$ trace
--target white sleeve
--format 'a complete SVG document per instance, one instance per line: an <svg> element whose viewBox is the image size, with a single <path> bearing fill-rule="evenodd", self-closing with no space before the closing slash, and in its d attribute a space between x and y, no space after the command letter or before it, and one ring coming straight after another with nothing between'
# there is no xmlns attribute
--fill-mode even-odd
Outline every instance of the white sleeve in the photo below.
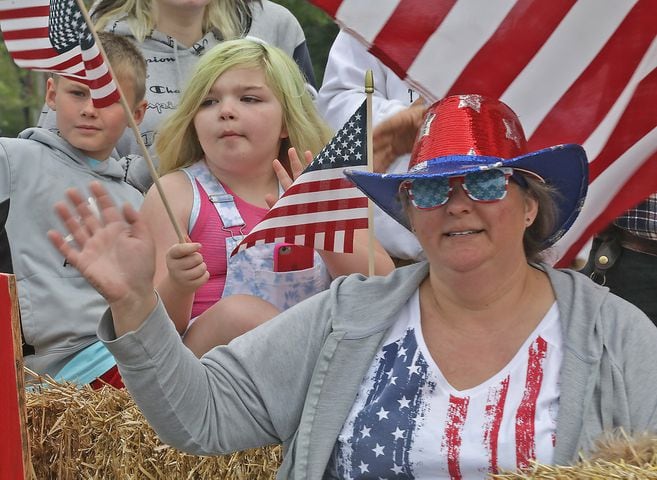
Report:
<svg viewBox="0 0 657 480"><path fill-rule="evenodd" d="M337 131L353 113L365 98L364 89L364 76L367 69L372 69L374 80L373 107L373 126L410 105L414 99L409 91L409 87L387 67L367 51L366 47L351 36L341 31L336 38L331 48L324 75L324 80L317 99L317 108L331 126ZM374 210L374 225L375 235L387 252L393 257L408 260L424 260L422 249L414 235L375 205ZM409 155L405 155L397 159L388 170L389 174L408 171Z"/></svg>
<svg viewBox="0 0 657 480"><path fill-rule="evenodd" d="M337 36L331 48L324 75L324 80L318 95L317 106L320 112L333 129L338 130L353 113L365 98L364 89L365 72L370 68L373 72L374 83L373 106L373 125L406 107L410 104L405 95L401 98L397 92L392 96L388 87L390 82L403 83L394 73L368 52L364 45L348 34L341 31Z"/></svg>

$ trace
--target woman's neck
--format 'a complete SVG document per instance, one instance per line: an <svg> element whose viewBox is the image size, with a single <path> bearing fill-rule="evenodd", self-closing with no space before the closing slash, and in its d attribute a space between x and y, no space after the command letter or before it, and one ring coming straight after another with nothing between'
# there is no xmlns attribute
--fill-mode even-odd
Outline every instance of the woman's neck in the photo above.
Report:
<svg viewBox="0 0 657 480"><path fill-rule="evenodd" d="M189 9L182 9L167 7L155 2L156 8L155 16L157 30L175 39L186 47L190 47L195 43L202 39L204 34L203 29L203 21L205 8Z"/></svg>
<svg viewBox="0 0 657 480"><path fill-rule="evenodd" d="M469 322L473 328L498 328L489 320L494 319L513 321L514 314L532 302L541 304L543 308L554 301L552 291L545 273L533 268L523 260L513 268L506 268L503 272L496 268L487 272L481 271L453 274L446 279L437 272L432 272L425 283L426 292L443 322L456 324L461 328L466 327Z"/></svg>

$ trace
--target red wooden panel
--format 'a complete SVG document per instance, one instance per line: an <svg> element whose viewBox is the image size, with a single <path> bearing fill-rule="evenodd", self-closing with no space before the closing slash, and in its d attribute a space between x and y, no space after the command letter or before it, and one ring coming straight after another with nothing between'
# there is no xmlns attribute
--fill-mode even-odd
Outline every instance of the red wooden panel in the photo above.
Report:
<svg viewBox="0 0 657 480"><path fill-rule="evenodd" d="M25 425L26 416L23 378L22 357L20 349L20 334L18 304L16 294L15 281L13 275L0 274L0 426L0 480L24 480L29 460L29 450Z"/></svg>

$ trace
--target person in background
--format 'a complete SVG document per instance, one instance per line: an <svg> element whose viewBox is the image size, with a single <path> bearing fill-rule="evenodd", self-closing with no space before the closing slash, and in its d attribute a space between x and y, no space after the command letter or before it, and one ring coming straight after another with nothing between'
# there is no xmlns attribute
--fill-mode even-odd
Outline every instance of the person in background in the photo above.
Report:
<svg viewBox="0 0 657 480"><path fill-rule="evenodd" d="M619 217L606 229L594 238L587 263L582 270L595 281L607 287L614 293L636 305L657 325L657 297L655 293L657 286L657 192Z"/></svg>
<svg viewBox="0 0 657 480"><path fill-rule="evenodd" d="M364 98L364 83L365 73L368 69L372 69L374 82L373 105L373 118L374 168L377 172L399 173L408 170L409 155L404 151L400 151L398 147L412 144L426 108L423 101L415 91L379 60L368 52L364 45L344 31L340 31L331 47L325 71L323 83L317 96L317 105L320 112L332 128L339 128L347 119ZM421 247L413 235L375 206L374 213L374 227L376 236L388 253L400 264L416 261L423 258ZM401 136L407 137L402 141Z"/></svg>
<svg viewBox="0 0 657 480"><path fill-rule="evenodd" d="M531 468L531 462L564 465L576 460L605 431L622 427L629 436L657 430L657 330L639 309L573 270L556 270L541 261L541 255L573 224L588 187L588 164L584 150L578 145L562 145L530 152L516 113L498 100L473 95L449 97L429 107L406 172L386 175L352 171L348 175L376 204L416 234L428 260L397 269L386 277L353 275L336 279L329 290L316 295L198 360L182 343L153 286L155 250L151 234L138 213L128 206L120 211L97 183L90 187L101 209L100 219L92 215L79 193L69 193L74 210L61 201L55 209L73 234L85 238L78 247L65 242L61 233L49 232L52 243L105 295L111 307L99 324L98 334L117 358L128 389L163 442L203 456L282 442L285 454L277 478L484 478L503 469Z"/></svg>
<svg viewBox="0 0 657 480"><path fill-rule="evenodd" d="M20 133L18 139L0 138L0 202L8 206L5 241L0 242L0 256L13 265L13 272L16 276L25 346L23 348L25 365L37 373L49 375L59 380L67 380L99 386L104 382L121 387L122 383L113 358L96 337L97 324L108 303L46 239L47 230L61 226L52 213L51 203L71 187L81 188L94 180L102 183L114 200L138 208L142 203L143 195L123 180L124 173L118 161L110 155L129 122L123 108L118 102L104 108L94 108L89 87L70 78L55 75L47 81L45 99L48 106L57 113L58 134L39 128L30 128ZM134 45L127 39L101 31L99 37L136 123L142 121L146 108L144 98L146 71L145 61ZM93 198L88 198L88 205L94 209ZM71 237L67 241L74 242L80 239Z"/></svg>
<svg viewBox="0 0 657 480"><path fill-rule="evenodd" d="M267 0L99 0L92 10L92 17L98 30L105 30L130 39L139 47L148 65L146 96L148 107L146 115L140 127L142 139L148 149L154 144L157 126L176 109L181 92L200 57L211 48L225 40L248 36L255 37L282 49L296 61L302 69L310 90L314 91L315 81L304 33L296 18L285 7ZM127 181L144 193L153 183L147 165L141 156L142 152L132 131L128 129L117 144L117 157L126 157ZM48 128L55 128L55 114L46 108L39 119L39 125ZM157 156L152 159L157 163Z"/></svg>
<svg viewBox="0 0 657 480"><path fill-rule="evenodd" d="M178 223L193 243L179 244L158 191L152 187L147 195L141 213L156 243L157 260L156 281L162 300L189 348L200 356L215 345L223 344L304 299L327 288L332 277L351 273L368 271L367 231L359 230L354 233L354 254L338 253L301 248L309 253L308 263L292 271L276 272L276 244L257 245L229 257L240 240L260 222L281 193L303 169L296 152L306 152L305 160L309 162L331 138L330 130L319 117L297 65L278 48L248 39L225 41L206 53L197 66L176 110L162 125L156 144L162 174L161 183ZM379 245L375 253L375 274L387 274L394 267L389 257Z"/></svg>

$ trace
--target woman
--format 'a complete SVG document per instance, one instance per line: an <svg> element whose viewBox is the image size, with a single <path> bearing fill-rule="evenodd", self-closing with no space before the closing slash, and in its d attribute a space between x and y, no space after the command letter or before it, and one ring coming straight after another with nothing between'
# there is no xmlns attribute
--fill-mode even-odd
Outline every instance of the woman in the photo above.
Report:
<svg viewBox="0 0 657 480"><path fill-rule="evenodd" d="M139 47L148 64L148 73L146 95L148 110L140 128L142 139L149 149L154 143L157 129L163 119L176 109L181 93L201 56L211 48L225 40L248 36L257 38L280 48L297 62L309 83L309 89L314 93L314 75L303 30L294 15L284 7L268 0L99 0L93 10L93 19L98 30L106 30L134 41ZM140 157L128 162L127 180L141 191L146 193L152 182L146 163ZM136 155L141 156L142 152L132 131L128 129L117 145L118 156ZM47 128L55 126L54 113L46 109L39 120L39 125Z"/></svg>
<svg viewBox="0 0 657 480"><path fill-rule="evenodd" d="M92 187L105 221L93 218L79 192L69 195L85 225L83 229L65 205L59 204L56 209L83 250L74 250L56 231L50 234L55 245L107 298L112 311L102 319L98 333L116 357L127 386L163 441L185 450L207 455L280 442L287 448L278 478L481 478L500 469L526 468L531 460L557 464L572 462L603 431L622 426L628 434L656 430L657 332L642 312L574 271L557 271L536 261L538 253L552 245L574 221L587 189L587 163L583 148L571 144L528 153L518 117L502 102L472 95L449 97L429 108L412 155L410 172L396 175L350 174L357 185L394 218L415 231L429 261L401 268L384 278L352 276L335 280L330 290L312 297L229 344L211 351L199 361L186 351L153 290L153 245L136 213L127 207L122 216L98 186Z"/></svg>

